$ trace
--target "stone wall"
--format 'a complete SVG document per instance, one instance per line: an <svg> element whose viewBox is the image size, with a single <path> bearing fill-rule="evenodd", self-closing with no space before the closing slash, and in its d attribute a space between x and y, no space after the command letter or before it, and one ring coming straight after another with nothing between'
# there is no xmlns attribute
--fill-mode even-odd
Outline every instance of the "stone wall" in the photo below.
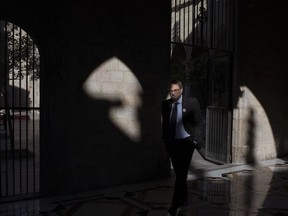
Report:
<svg viewBox="0 0 288 216"><path fill-rule="evenodd" d="M280 157L288 154L288 141L287 137L288 125L288 103L286 99L288 91L287 83L288 79L287 73L288 67L287 61L288 57L286 50L288 49L288 35L285 27L288 21L286 15L288 7L287 2L278 0L276 5L270 1L256 1L240 1L239 31L237 35L239 40L237 61L239 66L236 77L234 114L233 129L232 157L233 163L238 163L255 162L276 157Z"/></svg>
<svg viewBox="0 0 288 216"><path fill-rule="evenodd" d="M170 175L169 161L161 139L160 105L165 96L169 68L170 36L170 3L164 0L150 1L127 0L96 1L92 0L59 2L29 0L24 2L15 0L3 3L0 10L1 18L9 20L26 30L33 38L39 47L41 58L41 129L41 192L46 193L60 193L89 190L101 187L125 184L166 177Z"/></svg>

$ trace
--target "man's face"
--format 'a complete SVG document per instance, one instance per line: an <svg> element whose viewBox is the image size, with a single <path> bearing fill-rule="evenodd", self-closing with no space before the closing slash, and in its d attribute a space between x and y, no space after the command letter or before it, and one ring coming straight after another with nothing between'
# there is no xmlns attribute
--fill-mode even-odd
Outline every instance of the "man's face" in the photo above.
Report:
<svg viewBox="0 0 288 216"><path fill-rule="evenodd" d="M177 101L181 96L183 89L180 88L178 84L173 84L170 86L170 90L169 93L172 100L173 101Z"/></svg>

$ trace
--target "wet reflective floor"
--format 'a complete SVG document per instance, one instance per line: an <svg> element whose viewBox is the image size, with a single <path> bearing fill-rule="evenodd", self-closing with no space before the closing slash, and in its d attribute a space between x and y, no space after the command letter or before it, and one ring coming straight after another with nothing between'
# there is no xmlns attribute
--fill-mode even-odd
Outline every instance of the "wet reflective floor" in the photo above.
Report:
<svg viewBox="0 0 288 216"><path fill-rule="evenodd" d="M188 176L189 201L187 206L183 207L178 210L178 215L197 216L266 216L270 215L277 216L283 216L288 215L288 158L282 158L265 161L260 164L253 166L249 165L227 166L211 167L214 169L201 168L192 170ZM85 193L73 194L57 197L41 198L10 202L2 202L0 205L0 216L28 216L32 215L51 216L93 216L97 215L104 216L168 216L167 210L169 209L173 193L174 178L172 178L156 181L96 190Z"/></svg>

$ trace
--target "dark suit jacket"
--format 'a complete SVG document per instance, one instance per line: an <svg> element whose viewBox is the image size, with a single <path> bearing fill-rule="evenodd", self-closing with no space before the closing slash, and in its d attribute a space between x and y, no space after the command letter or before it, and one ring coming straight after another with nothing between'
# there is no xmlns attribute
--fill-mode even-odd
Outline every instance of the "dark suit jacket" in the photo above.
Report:
<svg viewBox="0 0 288 216"><path fill-rule="evenodd" d="M183 124L186 131L190 134L192 139L197 142L197 143L202 144L203 137L202 136L202 114L199 102L198 102L197 98L193 97L186 98L182 95L182 112ZM168 139L168 135L170 114L172 107L172 101L173 100L169 99L168 100L164 100L161 107L162 111L162 136L164 143L167 143Z"/></svg>

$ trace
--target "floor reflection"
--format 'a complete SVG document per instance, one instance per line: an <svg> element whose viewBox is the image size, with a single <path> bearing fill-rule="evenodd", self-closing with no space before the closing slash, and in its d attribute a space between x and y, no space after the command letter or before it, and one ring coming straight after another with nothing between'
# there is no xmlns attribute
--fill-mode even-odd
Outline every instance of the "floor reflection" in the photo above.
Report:
<svg viewBox="0 0 288 216"><path fill-rule="evenodd" d="M284 160L283 163L276 163L263 166L244 166L242 170L232 169L223 169L220 176L208 176L198 179L192 180L188 182L189 194L189 202L187 206L179 209L178 215L216 216L264 216L269 215L280 216L288 215L288 164ZM93 216L97 215L110 216L167 216L167 213L173 193L173 179L167 179L159 181L138 184L87 192L82 194L73 194L60 197L33 199L15 202L0 203L0 216L37 215L50 216L54 215L77 216Z"/></svg>

